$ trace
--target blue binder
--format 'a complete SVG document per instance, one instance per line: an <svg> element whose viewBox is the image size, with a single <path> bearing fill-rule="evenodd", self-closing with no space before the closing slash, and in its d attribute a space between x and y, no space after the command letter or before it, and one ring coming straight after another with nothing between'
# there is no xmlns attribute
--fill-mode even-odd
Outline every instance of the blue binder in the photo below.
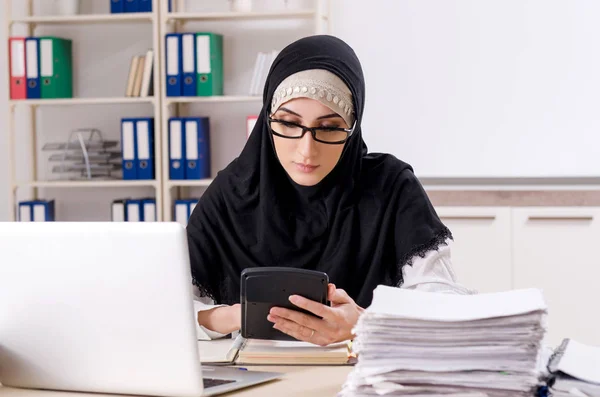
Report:
<svg viewBox="0 0 600 397"><path fill-rule="evenodd" d="M146 222L156 222L157 220L156 207L156 200L152 198L141 199L142 212L143 214L143 221Z"/></svg>
<svg viewBox="0 0 600 397"><path fill-rule="evenodd" d="M127 13L133 13L138 12L139 8L139 0L123 0L125 1L124 8L124 12Z"/></svg>
<svg viewBox="0 0 600 397"><path fill-rule="evenodd" d="M174 221L186 226L191 215L195 207L198 202L198 199L181 199L175 200L174 209Z"/></svg>
<svg viewBox="0 0 600 397"><path fill-rule="evenodd" d="M55 221L55 204L54 200L35 200L31 202L32 218L33 222L50 222Z"/></svg>
<svg viewBox="0 0 600 397"><path fill-rule="evenodd" d="M182 55L181 59L182 65L182 76L183 80L182 85L182 96L197 96L197 84L196 80L197 76L196 67L196 47L195 43L196 37L195 33L182 33L181 46Z"/></svg>
<svg viewBox="0 0 600 397"><path fill-rule="evenodd" d="M32 206L30 201L23 201L18 203L18 220L21 222L29 222L33 221L32 212Z"/></svg>
<svg viewBox="0 0 600 397"><path fill-rule="evenodd" d="M186 150L185 154L186 164L186 179L201 179L210 178L210 152L209 129L209 117L201 117L197 118L185 118L185 138Z"/></svg>
<svg viewBox="0 0 600 397"><path fill-rule="evenodd" d="M126 199L117 199L112 202L111 207L111 222L122 222L127 221Z"/></svg>
<svg viewBox="0 0 600 397"><path fill-rule="evenodd" d="M199 200L197 199L189 199L187 200L188 210L188 221L191 216Z"/></svg>
<svg viewBox="0 0 600 397"><path fill-rule="evenodd" d="M136 138L135 139L136 153L135 158L137 179L144 180L151 180L155 178L154 165L154 118L139 118L134 119L136 124L135 129Z"/></svg>
<svg viewBox="0 0 600 397"><path fill-rule="evenodd" d="M170 33L165 35L165 42L166 82L166 92L167 96L182 96L182 63L181 38L182 34L178 33Z"/></svg>
<svg viewBox="0 0 600 397"><path fill-rule="evenodd" d="M152 12L152 0L137 0L139 1L138 8L138 12Z"/></svg>
<svg viewBox="0 0 600 397"><path fill-rule="evenodd" d="M181 180L186 179L185 174L185 118L171 118L169 121L169 179L174 180Z"/></svg>
<svg viewBox="0 0 600 397"><path fill-rule="evenodd" d="M138 199L128 199L125 201L126 205L126 216L128 222L141 222L144 220L143 215L143 211L142 200Z"/></svg>
<svg viewBox="0 0 600 397"><path fill-rule="evenodd" d="M124 11L124 0L110 0L110 12L113 13L123 13Z"/></svg>
<svg viewBox="0 0 600 397"><path fill-rule="evenodd" d="M33 37L27 37L25 41L26 67L27 98L28 99L37 99L41 98L40 69L40 51L39 38Z"/></svg>
<svg viewBox="0 0 600 397"><path fill-rule="evenodd" d="M173 11L172 8L172 0L168 0L168 12L172 12Z"/></svg>
<svg viewBox="0 0 600 397"><path fill-rule="evenodd" d="M137 168L136 149L137 145L136 138L136 119L126 118L121 120L121 142L122 162L123 180L133 180L137 179Z"/></svg>

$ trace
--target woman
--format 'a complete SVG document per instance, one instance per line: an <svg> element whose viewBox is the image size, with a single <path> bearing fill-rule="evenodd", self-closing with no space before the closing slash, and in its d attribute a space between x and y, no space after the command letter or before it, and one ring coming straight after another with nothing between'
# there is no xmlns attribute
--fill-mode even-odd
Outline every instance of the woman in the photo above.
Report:
<svg viewBox="0 0 600 397"><path fill-rule="evenodd" d="M361 122L365 101L365 84L360 63L352 49L340 39L330 36L313 36L298 40L281 51L270 70L263 93L263 108L242 154L221 171L202 197L189 220L188 229L193 280L201 297L208 297L221 306L207 306L197 303L198 323L210 338L230 333L240 328L240 273L244 268L258 266L285 266L323 271L329 275L329 307L294 296L290 298L293 304L323 317L319 319L275 307L267 318L281 331L301 340L323 345L351 338L353 327L363 309L370 304L374 288L379 284L436 291L468 292L455 283L447 244L452 234L440 221L410 166L390 155L369 153L362 137ZM394 133L392 116L389 133Z"/></svg>

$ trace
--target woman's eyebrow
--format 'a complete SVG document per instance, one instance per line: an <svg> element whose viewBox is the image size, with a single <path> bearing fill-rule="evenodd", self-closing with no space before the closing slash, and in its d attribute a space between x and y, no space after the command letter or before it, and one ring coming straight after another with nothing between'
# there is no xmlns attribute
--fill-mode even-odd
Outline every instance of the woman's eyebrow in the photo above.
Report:
<svg viewBox="0 0 600 397"><path fill-rule="evenodd" d="M331 113L333 114L330 114L318 117L317 120L319 120L331 118L341 118L341 116L340 115L336 113Z"/></svg>
<svg viewBox="0 0 600 397"><path fill-rule="evenodd" d="M301 118L303 117L299 114L284 107L281 107L277 110L279 111L283 111L288 113L299 117Z"/></svg>

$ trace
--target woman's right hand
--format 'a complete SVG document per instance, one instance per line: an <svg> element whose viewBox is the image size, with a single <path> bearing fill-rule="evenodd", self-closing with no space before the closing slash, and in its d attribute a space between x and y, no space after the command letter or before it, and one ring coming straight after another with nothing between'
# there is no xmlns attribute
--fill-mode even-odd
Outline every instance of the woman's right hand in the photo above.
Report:
<svg viewBox="0 0 600 397"><path fill-rule="evenodd" d="M222 306L207 310L198 312L198 324L210 330L223 334L228 334L236 331L241 328L241 304L235 304L231 306Z"/></svg>

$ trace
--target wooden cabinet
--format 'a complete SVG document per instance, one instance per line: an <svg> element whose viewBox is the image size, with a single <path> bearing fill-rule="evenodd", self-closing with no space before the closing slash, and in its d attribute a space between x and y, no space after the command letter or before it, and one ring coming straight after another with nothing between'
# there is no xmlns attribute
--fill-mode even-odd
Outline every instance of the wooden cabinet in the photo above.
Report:
<svg viewBox="0 0 600 397"><path fill-rule="evenodd" d="M600 256L595 250L600 244L600 208L574 208L568 207L534 208L513 208L512 232L514 273L514 288L538 287L542 289L549 309L547 343L553 346L558 344L564 337L570 337L585 343L600 345L600 317L598 317L598 307L600 303Z"/></svg>

